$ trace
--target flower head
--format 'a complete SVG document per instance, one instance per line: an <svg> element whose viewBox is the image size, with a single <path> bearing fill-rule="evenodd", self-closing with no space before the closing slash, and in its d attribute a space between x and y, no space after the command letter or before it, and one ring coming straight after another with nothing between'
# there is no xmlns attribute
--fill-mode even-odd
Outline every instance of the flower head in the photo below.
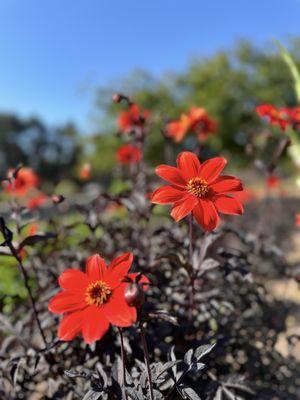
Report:
<svg viewBox="0 0 300 400"><path fill-rule="evenodd" d="M81 166L81 167L79 171L79 178L82 180L86 180L90 179L91 169L91 163L87 162Z"/></svg>
<svg viewBox="0 0 300 400"><path fill-rule="evenodd" d="M143 127L149 116L149 112L147 111L140 111L138 105L134 104L131 104L128 109L129 110L122 111L119 116L117 121L120 132L124 133L128 133L132 132L135 128L139 128Z"/></svg>
<svg viewBox="0 0 300 400"><path fill-rule="evenodd" d="M80 333L82 333L84 341L90 344L97 340L101 339L108 329L110 324L120 327L128 327L135 323L137 319L137 312L135 307L129 306L125 300L125 291L127 284L124 280L125 276L130 276L133 280L137 274L127 274L130 268L133 260L133 253L124 253L113 260L107 268L104 259L97 254L89 257L86 263L86 269L85 273L75 269L67 269L60 276L58 281L62 291L55 295L49 302L48 309L52 312L58 314L64 314L59 326L58 333L59 339L67 341L71 340ZM147 278L143 275L143 280L145 283L149 282Z"/></svg>
<svg viewBox="0 0 300 400"><path fill-rule="evenodd" d="M172 121L167 124L165 130L165 136L171 138L176 144L182 141L188 132L195 133L200 141L202 141L206 138L208 134L216 132L216 125L215 121L208 116L207 112L204 108L196 107L191 107L188 114L181 114L180 119Z"/></svg>
<svg viewBox="0 0 300 400"><path fill-rule="evenodd" d="M300 227L300 213L296 213L295 216L295 223L296 227Z"/></svg>
<svg viewBox="0 0 300 400"><path fill-rule="evenodd" d="M30 168L24 167L15 172L15 169L10 169L7 174L10 183L4 185L4 190L5 192L19 196L24 196L32 189L39 185L39 179L36 173Z"/></svg>
<svg viewBox="0 0 300 400"><path fill-rule="evenodd" d="M271 189L278 188L280 184L280 180L276 175L272 174L267 177L266 182L267 187Z"/></svg>
<svg viewBox="0 0 300 400"><path fill-rule="evenodd" d="M241 203L234 198L232 194L243 189L241 181L233 176L227 175L220 176L227 162L224 158L218 157L213 158L201 163L195 154L191 152L181 152L177 158L177 167L165 165L161 165L156 168L157 175L171 184L163 186L154 191L151 201L156 204L173 204L171 215L177 222L192 212L197 222L207 231L215 229L219 221L219 217L218 213L238 215L243 214L243 208Z"/></svg>
<svg viewBox="0 0 300 400"><path fill-rule="evenodd" d="M289 124L290 122L290 113L289 109L285 108L276 108L275 106L268 104L262 104L264 105L257 106L255 109L256 113L261 117L266 118L268 122L272 125L279 125L282 130L284 131Z"/></svg>
<svg viewBox="0 0 300 400"><path fill-rule="evenodd" d="M40 193L40 194L36 196L29 199L27 203L27 208L30 210L32 210L44 204L47 200L47 196L42 193Z"/></svg>
<svg viewBox="0 0 300 400"><path fill-rule="evenodd" d="M117 151L117 159L119 163L123 165L132 164L136 164L136 163L140 162L141 158L142 158L142 154L139 148L130 144L125 144L127 145L122 145Z"/></svg>

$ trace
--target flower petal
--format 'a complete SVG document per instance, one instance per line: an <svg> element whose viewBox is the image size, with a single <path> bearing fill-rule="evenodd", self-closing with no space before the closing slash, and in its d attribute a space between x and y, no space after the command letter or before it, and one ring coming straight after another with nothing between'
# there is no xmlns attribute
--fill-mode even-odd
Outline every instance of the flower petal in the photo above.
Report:
<svg viewBox="0 0 300 400"><path fill-rule="evenodd" d="M178 168L166 165L159 165L155 170L156 174L161 178L169 182L174 185L178 186L182 187L181 186L185 187L186 186L186 182L182 175L180 170Z"/></svg>
<svg viewBox="0 0 300 400"><path fill-rule="evenodd" d="M49 302L48 307L49 311L54 312L52 313L60 314L74 311L82 309L86 307L87 307L87 303L85 301L84 294L75 294L66 290L55 295Z"/></svg>
<svg viewBox="0 0 300 400"><path fill-rule="evenodd" d="M226 214L239 215L243 214L243 207L241 203L237 200L235 198L223 195L219 195L214 198L214 203L219 213L220 212Z"/></svg>
<svg viewBox="0 0 300 400"><path fill-rule="evenodd" d="M91 306L86 309L83 314L84 320L82 326L82 333L84 340L88 345L102 338L109 328L109 322L105 316L102 307Z"/></svg>
<svg viewBox="0 0 300 400"><path fill-rule="evenodd" d="M133 254L129 252L127 252L115 258L110 264L107 271L106 280L110 286L112 288L113 288L119 285L124 277L128 272L132 264L133 260Z"/></svg>
<svg viewBox="0 0 300 400"><path fill-rule="evenodd" d="M105 276L107 270L105 260L98 254L96 254L89 257L86 262L86 272L90 281L104 280Z"/></svg>
<svg viewBox="0 0 300 400"><path fill-rule="evenodd" d="M102 309L104 314L111 324L121 327L125 327L133 325L136 321L137 317L137 312L135 307L131 307L127 304L125 300L125 296L124 292L127 284L123 283L116 288L113 292L111 297L107 303L103 305Z"/></svg>
<svg viewBox="0 0 300 400"><path fill-rule="evenodd" d="M201 199L198 205L194 208L193 213L194 216L197 222L202 226L204 230L211 231L216 228L217 224L218 226L219 218L216 209L212 201L211 201L207 199Z"/></svg>
<svg viewBox="0 0 300 400"><path fill-rule="evenodd" d="M151 197L151 202L157 204L171 204L175 202L179 201L183 198L186 193L185 191L177 189L171 186L162 186L154 191Z"/></svg>
<svg viewBox="0 0 300 400"><path fill-rule="evenodd" d="M198 200L196 196L191 195L187 195L184 199L179 202L176 202L173 207L171 213L171 215L176 222L180 221L182 219L190 213L198 203Z"/></svg>
<svg viewBox="0 0 300 400"><path fill-rule="evenodd" d="M186 151L187 152L182 152L178 155L177 160L177 164L185 180L189 180L192 178L199 176L200 168L200 162L198 158L194 153Z"/></svg>
<svg viewBox="0 0 300 400"><path fill-rule="evenodd" d="M85 290L89 282L88 278L86 274L79 270L73 269L66 269L66 270L62 272L58 279L58 282L61 288L68 290L72 292L81 292Z"/></svg>
<svg viewBox="0 0 300 400"><path fill-rule="evenodd" d="M59 339L65 341L69 341L71 340L80 333L82 326L83 320L84 322L83 316L84 310L83 310L71 313L64 316L60 323L57 335Z"/></svg>
<svg viewBox="0 0 300 400"><path fill-rule="evenodd" d="M233 176L227 175L223 175L216 179L213 184L210 185L210 188L214 190L215 192L220 193L239 191L243 190L242 182L238 179Z"/></svg>
<svg viewBox="0 0 300 400"><path fill-rule="evenodd" d="M206 180L208 184L213 183L219 176L226 165L227 163L226 159L225 159L221 157L217 157L206 160L201 166L199 176L205 180Z"/></svg>

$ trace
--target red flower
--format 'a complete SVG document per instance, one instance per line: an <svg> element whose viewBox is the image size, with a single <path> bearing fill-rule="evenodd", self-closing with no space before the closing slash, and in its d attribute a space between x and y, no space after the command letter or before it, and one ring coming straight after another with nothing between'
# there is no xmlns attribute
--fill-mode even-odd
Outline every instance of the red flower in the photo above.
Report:
<svg viewBox="0 0 300 400"><path fill-rule="evenodd" d="M163 179L170 182L170 185L158 188L152 195L152 202L158 204L173 204L171 215L177 222L192 212L195 219L205 230L210 231L217 227L219 220L218 213L238 215L243 213L243 208L240 202L234 198L231 194L242 189L242 185L240 180L232 176L227 175L219 176L227 162L224 158L218 157L210 159L201 164L199 160L193 152L181 152L177 158L177 168L166 165L161 165L156 168L156 174Z"/></svg>
<svg viewBox="0 0 300 400"><path fill-rule="evenodd" d="M120 147L117 151L117 159L119 163L124 165L131 164L135 164L141 161L142 155L140 149L135 146L128 144Z"/></svg>
<svg viewBox="0 0 300 400"><path fill-rule="evenodd" d="M273 175L268 176L266 180L266 183L268 187L272 189L273 188L277 188L280 184L280 180L276 175L272 174Z"/></svg>
<svg viewBox="0 0 300 400"><path fill-rule="evenodd" d="M117 121L119 129L122 133L128 133L132 132L135 128L139 127L143 127L145 123L149 116L149 112L147 111L140 111L138 106L135 104L131 104L128 110L122 111L119 116Z"/></svg>
<svg viewBox="0 0 300 400"><path fill-rule="evenodd" d="M201 141L205 139L207 135L216 131L216 123L208 115L204 108L195 107L191 107L188 114L181 114L180 119L172 121L166 125L165 131L165 135L170 138L177 143L181 142L189 131L194 133L198 135L198 139Z"/></svg>
<svg viewBox="0 0 300 400"><path fill-rule="evenodd" d="M300 213L296 213L295 218L295 223L297 227L300 227Z"/></svg>
<svg viewBox="0 0 300 400"><path fill-rule="evenodd" d="M40 194L28 200L27 204L27 208L30 210L32 210L40 206L46 202L48 197L43 194Z"/></svg>
<svg viewBox="0 0 300 400"><path fill-rule="evenodd" d="M195 132L198 136L199 140L202 141L206 138L208 134L215 133L216 131L216 125L215 121L210 118L204 108L194 107L192 107L189 112L190 126L191 131Z"/></svg>
<svg viewBox="0 0 300 400"><path fill-rule="evenodd" d="M268 122L273 125L279 125L282 130L284 131L287 126L290 122L290 113L289 109L285 108L281 108L277 109L275 106L267 104L263 104L255 108L255 110L260 117L267 118Z"/></svg>
<svg viewBox="0 0 300 400"><path fill-rule="evenodd" d="M123 282L126 275L133 279L138 274L127 274L133 261L133 253L124 253L113 260L107 268L104 259L97 254L89 257L86 263L86 269L85 273L75 269L67 269L60 276L58 281L60 286L63 290L52 298L49 303L48 308L51 312L58 314L64 314L58 330L58 337L60 340L69 341L82 332L84 342L90 344L97 340L101 339L108 329L110 324L120 327L128 327L135 323L137 319L137 312L135 307L131 307L127 305L124 295L127 283ZM143 276L143 283L149 283L147 278Z"/></svg>
<svg viewBox="0 0 300 400"><path fill-rule="evenodd" d="M37 187L39 183L39 178L31 168L26 168L24 167L17 171L17 174L15 178L13 177L14 171L13 169L10 169L7 174L10 181L9 183L4 185L4 191L18 196L23 196L27 194L31 189Z"/></svg>
<svg viewBox="0 0 300 400"><path fill-rule="evenodd" d="M190 127L190 119L187 115L183 114L182 113L179 120L176 120L171 122L166 125L165 131L165 135L170 138L176 143L178 143L182 141L187 133Z"/></svg>
<svg viewBox="0 0 300 400"><path fill-rule="evenodd" d="M90 178L91 168L91 164L87 162L82 165L79 171L79 178L82 180L88 180Z"/></svg>

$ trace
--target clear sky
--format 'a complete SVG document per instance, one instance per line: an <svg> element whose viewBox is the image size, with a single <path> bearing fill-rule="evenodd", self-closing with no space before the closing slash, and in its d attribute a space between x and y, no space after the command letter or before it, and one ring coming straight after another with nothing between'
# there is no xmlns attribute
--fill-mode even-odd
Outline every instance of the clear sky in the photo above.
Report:
<svg viewBox="0 0 300 400"><path fill-rule="evenodd" d="M193 56L211 54L219 49L228 48L241 38L247 38L260 45L275 38L285 41L289 36L300 35L300 0L101 0L0 0L0 111L14 111L23 116L38 115L51 124L60 123L70 119L78 123L81 128L88 131L93 129L90 120L93 107L95 87L102 86L127 74L135 68L144 68L157 75L167 71L181 71Z"/></svg>

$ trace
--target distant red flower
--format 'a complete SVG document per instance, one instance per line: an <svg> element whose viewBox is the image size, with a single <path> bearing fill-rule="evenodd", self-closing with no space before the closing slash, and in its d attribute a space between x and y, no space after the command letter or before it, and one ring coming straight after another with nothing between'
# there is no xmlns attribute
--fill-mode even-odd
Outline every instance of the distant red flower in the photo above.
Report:
<svg viewBox="0 0 300 400"><path fill-rule="evenodd" d="M32 210L44 204L47 200L47 196L43 194L40 194L36 196L29 199L27 203L27 208L30 210Z"/></svg>
<svg viewBox="0 0 300 400"><path fill-rule="evenodd" d="M86 269L85 273L75 269L67 269L60 276L58 281L60 286L63 290L54 296L49 302L48 309L55 314L64 314L58 330L58 337L60 340L69 341L82 332L84 341L89 344L102 338L108 329L110 324L120 327L128 327L135 323L137 319L137 311L135 307L131 307L126 303L124 295L127 284L123 279L127 276L134 280L137 274L127 274L133 261L133 253L124 253L113 260L107 268L104 259L97 254L89 257L86 263ZM141 282L145 284L150 283L144 275Z"/></svg>
<svg viewBox="0 0 300 400"><path fill-rule="evenodd" d="M182 141L187 133L190 127L190 119L186 114L182 114L178 120L172 121L167 124L165 130L165 135L170 138L176 143L178 143Z"/></svg>
<svg viewBox="0 0 300 400"><path fill-rule="evenodd" d="M192 107L189 112L190 126L190 130L197 134L200 141L202 141L206 138L208 134L215 133L216 131L217 125L216 127L216 122L208 116L207 111L203 108L196 107Z"/></svg>
<svg viewBox="0 0 300 400"><path fill-rule="evenodd" d="M268 187L272 189L273 188L277 188L280 184L280 180L276 175L272 174L273 175L268 176L266 180L266 183Z"/></svg>
<svg viewBox="0 0 300 400"><path fill-rule="evenodd" d="M270 124L275 125L279 125L282 130L284 131L289 124L290 122L290 110L286 108L276 108L275 106L268 104L262 104L264 105L256 106L255 110L259 116L267 119Z"/></svg>
<svg viewBox="0 0 300 400"><path fill-rule="evenodd" d="M132 132L135 128L139 127L143 127L145 123L149 116L149 112L145 110L146 111L140 111L138 105L134 104L131 104L128 110L122 111L119 116L117 121L120 132L124 133L128 133Z"/></svg>
<svg viewBox="0 0 300 400"><path fill-rule="evenodd" d="M295 223L297 227L300 227L300 213L296 213L295 218Z"/></svg>
<svg viewBox="0 0 300 400"><path fill-rule="evenodd" d="M87 162L82 165L79 171L79 178L82 180L88 180L90 178L91 170L91 164Z"/></svg>
<svg viewBox="0 0 300 400"><path fill-rule="evenodd" d="M300 107L295 107L291 109L290 110L290 115L292 127L297 130L300 126Z"/></svg>
<svg viewBox="0 0 300 400"><path fill-rule="evenodd" d="M24 167L17 171L17 175L16 178L13 177L14 171L13 169L10 169L7 174L10 181L9 183L3 185L4 187L4 191L18 196L23 196L27 194L30 190L38 186L39 182L39 179L36 173L30 168Z"/></svg>
<svg viewBox="0 0 300 400"><path fill-rule="evenodd" d="M171 215L177 222L192 212L195 219L205 230L210 231L217 227L219 220L218 213L238 215L243 214L243 208L240 202L232 197L232 193L243 190L241 181L233 176L226 175L220 176L227 162L224 158L216 157L208 160L201 164L199 160L195 154L191 152L181 152L177 158L177 167L165 165L161 165L156 168L157 175L171 184L161 187L154 191L151 201L157 204L173 204Z"/></svg>
<svg viewBox="0 0 300 400"><path fill-rule="evenodd" d="M178 143L182 141L188 132L191 132L197 134L199 140L201 141L205 139L207 135L216 131L216 125L215 121L208 116L207 112L204 108L196 107L191 107L188 114L181 114L180 119L172 121L167 124L165 130L165 135L170 138L176 143Z"/></svg>
<svg viewBox="0 0 300 400"><path fill-rule="evenodd" d="M34 223L33 223L29 225L28 228L28 236L32 236L36 234L38 229L38 225Z"/></svg>
<svg viewBox="0 0 300 400"><path fill-rule="evenodd" d="M125 144L127 145L122 145L117 151L117 159L119 163L125 165L130 164L134 164L139 163L142 157L142 154L139 148L130 144Z"/></svg>

